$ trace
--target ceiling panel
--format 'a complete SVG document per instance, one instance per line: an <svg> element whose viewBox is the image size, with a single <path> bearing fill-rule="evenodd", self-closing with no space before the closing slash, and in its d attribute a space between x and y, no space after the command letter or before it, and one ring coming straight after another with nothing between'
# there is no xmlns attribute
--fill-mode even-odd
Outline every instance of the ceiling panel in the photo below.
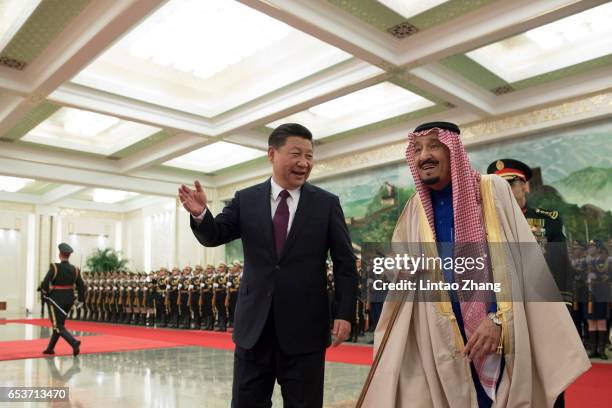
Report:
<svg viewBox="0 0 612 408"><path fill-rule="evenodd" d="M467 56L507 82L511 83L533 77L612 54L612 3L608 3L534 29L513 37L486 46L467 53Z"/></svg>
<svg viewBox="0 0 612 408"><path fill-rule="evenodd" d="M254 149L231 143L223 142L216 142L164 163L164 165L179 168L207 173L210 173L258 158L266 156L267 152L260 150Z"/></svg>
<svg viewBox="0 0 612 408"><path fill-rule="evenodd" d="M23 141L102 155L108 155L125 148L160 131L159 128L119 119L114 117L72 108L61 108L25 135L22 139Z"/></svg>
<svg viewBox="0 0 612 408"><path fill-rule="evenodd" d="M212 117L229 110L349 59L350 55L247 6L230 0L172 0L147 19L74 78L75 83L207 117Z"/></svg>
<svg viewBox="0 0 612 408"><path fill-rule="evenodd" d="M432 106L435 103L390 82L384 82L340 97L268 124L272 129L283 123L292 122L300 123L307 127L312 132L315 139L322 139L329 136L412 112Z"/></svg>

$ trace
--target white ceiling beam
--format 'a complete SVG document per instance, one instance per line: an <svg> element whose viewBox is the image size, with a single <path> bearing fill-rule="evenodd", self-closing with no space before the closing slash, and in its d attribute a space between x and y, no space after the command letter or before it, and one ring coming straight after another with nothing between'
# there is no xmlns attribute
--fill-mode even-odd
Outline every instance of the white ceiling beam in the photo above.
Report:
<svg viewBox="0 0 612 408"><path fill-rule="evenodd" d="M542 1L524 0L514 0L512 1L497 1L445 23L438 25L433 28L414 35L402 41L398 50L399 56L396 61L398 65L413 67L429 63L483 46L580 12L607 2L606 0L590 0L586 1L566 0L546 0Z"/></svg>
<svg viewBox="0 0 612 408"><path fill-rule="evenodd" d="M82 186L68 185L62 185L42 195L39 199L38 204L45 205L49 205L78 193L86 189L86 188Z"/></svg>
<svg viewBox="0 0 612 408"><path fill-rule="evenodd" d="M0 174L17 177L24 177L33 179L58 183L64 183L80 185L88 187L95 187L128 191L144 194L152 194L173 197L177 194L178 184L163 181L116 174L106 173L84 169L68 168L58 165L30 162L16 159L0 158Z"/></svg>
<svg viewBox="0 0 612 408"><path fill-rule="evenodd" d="M200 136L189 134L178 134L162 142L156 144L137 153L122 159L118 163L121 172L124 173L135 171L163 163L173 158L177 157L204 146L210 142Z"/></svg>
<svg viewBox="0 0 612 408"><path fill-rule="evenodd" d="M254 130L241 131L243 132L234 133L228 136L223 139L225 141L234 143L239 144L243 146L261 150L267 151L268 147L268 142L269 134L263 133L259 131Z"/></svg>
<svg viewBox="0 0 612 408"><path fill-rule="evenodd" d="M612 67L607 66L589 71L563 79L516 91L499 97L496 110L498 115L502 115L524 111L551 104L565 100L579 97L612 89Z"/></svg>
<svg viewBox="0 0 612 408"><path fill-rule="evenodd" d="M0 202L12 202L32 204L37 204L40 198L39 195L23 193L14 192L10 192L0 191Z"/></svg>
<svg viewBox="0 0 612 408"><path fill-rule="evenodd" d="M388 67L396 63L398 40L389 34L384 33L324 0L297 1L293 0L239 0L243 3L312 36L355 56L360 59L381 67Z"/></svg>
<svg viewBox="0 0 612 408"><path fill-rule="evenodd" d="M25 161L44 163L61 166L67 169L72 168L80 168L103 172L118 172L118 167L116 162L100 157L93 157L80 154L77 151L71 152L47 150L46 146L40 145L33 146L16 143L0 142L0 157Z"/></svg>
<svg viewBox="0 0 612 408"><path fill-rule="evenodd" d="M209 119L203 117L145 102L140 101L75 84L67 83L50 94L48 100L58 104L88 110L152 126L161 127L167 129L205 135L212 134L214 130Z"/></svg>
<svg viewBox="0 0 612 408"><path fill-rule="evenodd" d="M22 81L19 77L22 71L17 71L8 67L0 66L0 93L8 93L21 96L25 96L29 94L31 90L31 84L27 84Z"/></svg>
<svg viewBox="0 0 612 408"><path fill-rule="evenodd" d="M47 164L53 165L65 169L66 172L70 172L74 169L80 169L92 171L99 173L102 178L107 174L121 174L121 169L117 160L111 160L103 158L86 156L82 155L77 152L68 152L47 150L44 146L34 146L5 142L0 142L0 158L5 158L27 162ZM143 171L126 171L124 175L141 179L152 179L174 184L181 183L185 181L184 173L169 168L162 171L150 169ZM212 186L212 181L210 176L202 176L200 180L204 186Z"/></svg>
<svg viewBox="0 0 612 408"><path fill-rule="evenodd" d="M293 85L287 87L280 91L259 99L227 114L216 116L213 121L215 128L214 135L228 135L233 132L241 132L270 122L319 104L388 79L390 75L376 67L356 59L351 59L332 68Z"/></svg>
<svg viewBox="0 0 612 408"><path fill-rule="evenodd" d="M496 102L493 94L481 88L468 80L437 63L433 63L426 66L419 67L403 74L403 77L416 86L423 90L431 93L441 99L449 102L461 108L479 115L484 116L493 114Z"/></svg>
<svg viewBox="0 0 612 408"><path fill-rule="evenodd" d="M99 54L135 24L161 4L163 0L125 0L120 2L111 2L97 1L91 2L71 24L23 71L18 74L14 74L4 83L21 92L26 91L29 96L17 104L13 104L11 111L5 112L0 125L0 136L21 121L31 110L33 106L45 99L47 95L79 72Z"/></svg>

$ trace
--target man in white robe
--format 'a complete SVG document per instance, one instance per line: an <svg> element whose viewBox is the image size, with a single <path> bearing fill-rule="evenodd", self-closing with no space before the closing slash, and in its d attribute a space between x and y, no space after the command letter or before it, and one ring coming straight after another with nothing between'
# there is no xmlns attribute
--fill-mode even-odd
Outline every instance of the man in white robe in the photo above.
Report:
<svg viewBox="0 0 612 408"><path fill-rule="evenodd" d="M458 126L445 122L423 124L410 134L406 155L418 192L407 203L394 231L393 242L416 246L426 255L437 256L440 242L482 245L488 253L488 276L475 277L482 282L493 281L502 283L502 291L491 304L477 298L469 302L453 301L447 296L436 302L414 301L414 292L395 293L385 304L375 335L375 359L356 406L377 408L406 407L414 408L447 407L468 408L497 407L552 407L557 396L591 366L563 302L529 301L528 292L535 292L553 282L542 253L517 254L516 246L523 249L537 245L529 227L514 198L508 183L498 176L481 176L472 169L459 137Z"/></svg>

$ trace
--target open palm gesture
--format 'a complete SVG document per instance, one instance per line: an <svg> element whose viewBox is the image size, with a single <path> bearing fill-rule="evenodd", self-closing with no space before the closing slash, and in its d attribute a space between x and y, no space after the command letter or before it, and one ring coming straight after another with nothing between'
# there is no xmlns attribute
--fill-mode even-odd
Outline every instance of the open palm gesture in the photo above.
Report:
<svg viewBox="0 0 612 408"><path fill-rule="evenodd" d="M201 215L206 207L207 199L205 194L199 181L194 181L195 191L184 185L182 185L178 190L180 200L184 208L192 215L197 217Z"/></svg>

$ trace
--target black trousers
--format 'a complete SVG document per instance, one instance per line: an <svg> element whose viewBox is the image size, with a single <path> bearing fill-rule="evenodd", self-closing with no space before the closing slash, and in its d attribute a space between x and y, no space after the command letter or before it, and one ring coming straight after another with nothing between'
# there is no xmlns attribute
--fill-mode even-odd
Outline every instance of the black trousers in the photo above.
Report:
<svg viewBox="0 0 612 408"><path fill-rule="evenodd" d="M296 355L288 355L281 350L276 337L272 313L270 312L261 337L252 349L246 349L236 346L234 357L234 372L231 408L257 408L264 407L268 408L272 406L271 400L275 381L281 386L284 408L319 408L323 407L324 367L325 349L311 353Z"/></svg>
<svg viewBox="0 0 612 408"><path fill-rule="evenodd" d="M57 307L50 302L48 302L49 308L49 314L53 327L53 331L48 345L46 350L53 350L60 336L73 347L76 345L77 341L67 330L64 325L66 317ZM72 303L68 304L58 303L60 308L67 312L71 309Z"/></svg>

